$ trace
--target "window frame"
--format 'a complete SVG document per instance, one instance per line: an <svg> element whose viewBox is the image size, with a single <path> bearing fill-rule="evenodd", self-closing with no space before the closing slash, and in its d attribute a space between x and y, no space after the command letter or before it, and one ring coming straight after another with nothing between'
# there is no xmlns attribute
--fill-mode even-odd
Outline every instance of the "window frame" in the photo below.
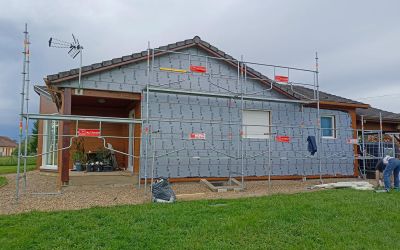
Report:
<svg viewBox="0 0 400 250"><path fill-rule="evenodd" d="M58 159L55 159L56 157L58 158L58 151L52 153L48 153L48 147L52 146L56 146L58 148L58 137L59 121L55 120L43 120L42 124L43 128L42 153L46 153L42 155L42 164L40 168L40 169L47 170L57 170L58 168ZM52 157L52 164L48 164L48 156ZM57 140L57 141L53 141L53 145L49 145L50 141L53 140ZM51 131L49 131L49 126L52 126ZM55 134L49 134L54 130ZM58 131L55 131L56 127Z"/></svg>
<svg viewBox="0 0 400 250"><path fill-rule="evenodd" d="M242 110L242 122L241 126L242 132L242 136L240 136L244 139L270 139L271 137L272 116L272 112L271 110L261 109L246 109ZM265 124L267 125L252 124L254 125L245 124L243 119L245 111L246 112L252 112L250 111L259 112L263 112L267 113L268 119L268 123ZM255 137L258 135L248 137L245 132L247 129L247 127L255 126L259 126L257 125L268 127L267 129L267 133L269 134L263 135L259 135L259 137Z"/></svg>
<svg viewBox="0 0 400 250"><path fill-rule="evenodd" d="M324 139L335 139L337 138L336 127L336 116L334 115L323 115L320 117L321 123L321 127L320 125L321 131L321 137ZM333 127L329 129L332 131L332 136L324 136L323 133L324 130L328 130L328 128L322 128L322 118L331 118L331 125Z"/></svg>

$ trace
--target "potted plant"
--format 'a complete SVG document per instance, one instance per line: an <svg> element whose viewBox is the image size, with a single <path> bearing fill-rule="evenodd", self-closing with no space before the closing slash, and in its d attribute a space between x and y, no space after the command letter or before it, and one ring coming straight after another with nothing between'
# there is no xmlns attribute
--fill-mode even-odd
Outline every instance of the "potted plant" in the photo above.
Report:
<svg viewBox="0 0 400 250"><path fill-rule="evenodd" d="M77 171L81 171L83 170L82 165L84 163L85 157L84 143L83 138L80 138L76 139L73 145L74 145L74 147L72 157L74 164L73 168Z"/></svg>

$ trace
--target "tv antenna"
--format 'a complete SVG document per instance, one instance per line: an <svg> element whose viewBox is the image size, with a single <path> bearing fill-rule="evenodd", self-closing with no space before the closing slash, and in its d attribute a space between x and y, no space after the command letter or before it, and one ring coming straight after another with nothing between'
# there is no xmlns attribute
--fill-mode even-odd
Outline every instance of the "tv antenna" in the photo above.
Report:
<svg viewBox="0 0 400 250"><path fill-rule="evenodd" d="M74 60L79 54L79 64L78 83L78 90L75 92L78 94L82 94L81 89L81 84L82 66L82 62L83 46L81 46L78 39L77 40L73 34L72 33L73 42L69 42L65 41L52 37L51 36L48 42L49 46L50 47L64 49L68 49L68 53Z"/></svg>

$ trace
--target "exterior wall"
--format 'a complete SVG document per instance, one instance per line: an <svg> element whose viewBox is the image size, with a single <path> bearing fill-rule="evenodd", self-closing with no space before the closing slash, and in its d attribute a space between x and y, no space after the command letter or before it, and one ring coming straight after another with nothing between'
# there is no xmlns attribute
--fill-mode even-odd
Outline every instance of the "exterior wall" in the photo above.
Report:
<svg viewBox="0 0 400 250"><path fill-rule="evenodd" d="M241 100L230 101L226 98L193 96L150 92L149 100L150 131L155 132L147 145L149 154L144 155L148 126L143 129L142 147L141 176L150 177L154 149L154 176L181 177L221 177L241 175L240 141L241 137ZM266 176L270 170L273 176L292 175L316 175L320 174L318 155L320 153L322 164L322 173L328 175L354 175L354 146L347 144L346 140L353 137L351 118L348 112L333 110L321 110L321 114L335 115L337 130L337 139L323 139L318 153L314 156L308 155L306 139L308 135L319 136L316 129L317 113L315 108L302 108L300 104L263 101L243 101L244 109L267 110L271 112L272 126L271 131L273 135L270 140L262 139L243 139L244 164L244 176ZM265 89L259 81L248 79L245 86L237 80L237 69L220 60L193 56L207 54L202 50L194 47L183 50L192 54L190 58L192 65L206 65L210 78L197 74L182 74L160 71L158 67L189 69L188 55L179 54L168 54L156 57L153 65L154 71L150 80L152 85L185 90L228 94L244 92L249 93L258 92ZM100 73L82 77L83 88L105 90L142 92L148 80L146 62L141 62ZM274 91L264 91L252 96L286 99L286 97ZM187 141L190 132L204 132L207 140ZM276 135L287 135L291 137L291 143L277 142L272 138ZM58 86L76 87L78 83L74 80L62 83ZM146 101L142 100L142 115L146 118ZM269 168L267 155L271 149L271 171ZM162 157L160 155L179 150ZM188 120L199 120L192 123Z"/></svg>
<svg viewBox="0 0 400 250"><path fill-rule="evenodd" d="M184 148L188 149L155 160L155 176L182 177L216 177L237 176L241 175L240 141L240 101L236 101L229 109L226 99L162 94L151 94L150 103L150 117L177 121L170 122L164 121L155 121L151 122L152 131L160 131L154 136L161 138L156 140L156 153L160 155ZM271 175L319 175L319 161L316 155L311 157L307 149L307 136L312 135L317 136L318 131L314 128L318 113L312 108L305 108L303 115L300 111L300 106L296 104L250 101L245 101L244 109L267 110L271 111L272 125L271 134L276 135L287 135L291 137L291 143L276 142L272 137L270 141L263 139L243 139L244 155L244 176L264 176L269 174L268 155L268 143L271 149ZM351 118L347 112L328 110L321 110L321 115L335 115L337 130L337 139L323 139L320 154L322 158L322 171L324 175L354 175L354 149L352 145L345 142L349 138L353 138L353 133L351 129ZM187 141L191 132L205 132L207 141ZM147 176L151 176L151 165L152 155L150 155L147 167ZM191 120L189 119L201 120L201 123L179 122L179 120ZM222 123L237 123L237 125L210 124L212 120ZM143 178L146 166L143 162L141 174ZM236 157L236 159L229 159L225 154ZM231 142L229 136L230 130L233 134ZM301 129L299 124L303 124L305 128ZM341 160L338 156L347 158Z"/></svg>
<svg viewBox="0 0 400 250"><path fill-rule="evenodd" d="M11 156L13 152L16 148L14 147L0 147L0 156Z"/></svg>
<svg viewBox="0 0 400 250"><path fill-rule="evenodd" d="M40 102L39 113L42 114L51 114L58 113L57 107L53 101L47 97L43 96L40 96ZM41 136L43 133L43 120L39 120L38 127L38 135L39 133L38 140L38 152L39 156L37 158L36 165L38 169L42 164L42 156L39 154L42 154L43 150L43 136Z"/></svg>

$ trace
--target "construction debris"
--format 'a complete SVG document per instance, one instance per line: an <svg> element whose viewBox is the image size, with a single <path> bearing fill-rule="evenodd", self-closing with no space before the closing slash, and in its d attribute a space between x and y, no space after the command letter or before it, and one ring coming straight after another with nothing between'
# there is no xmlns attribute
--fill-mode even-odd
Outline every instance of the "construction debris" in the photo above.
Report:
<svg viewBox="0 0 400 250"><path fill-rule="evenodd" d="M171 187L169 182L168 179L164 178L159 178L156 182L152 184L152 200L153 202L164 203L172 203L176 201L176 197L174 192Z"/></svg>
<svg viewBox="0 0 400 250"><path fill-rule="evenodd" d="M316 185L312 186L311 189L315 189L319 188L328 189L349 188L350 188L358 190L374 190L374 186L368 182L364 181L354 181L350 182L343 182L331 183Z"/></svg>
<svg viewBox="0 0 400 250"><path fill-rule="evenodd" d="M200 182L201 183L205 184L211 191L216 192L238 191L243 191L244 189L240 182L233 178L230 178L229 180L225 182L221 181L215 182L209 182L209 181L205 179L201 179Z"/></svg>

